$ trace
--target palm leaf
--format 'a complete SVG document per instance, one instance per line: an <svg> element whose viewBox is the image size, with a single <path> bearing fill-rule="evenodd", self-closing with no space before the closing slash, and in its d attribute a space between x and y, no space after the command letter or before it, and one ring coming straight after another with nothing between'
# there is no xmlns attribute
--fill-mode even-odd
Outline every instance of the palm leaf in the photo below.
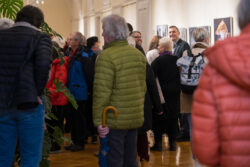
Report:
<svg viewBox="0 0 250 167"><path fill-rule="evenodd" d="M17 12L23 7L23 1L21 0L0 0L0 15L2 15L4 17L14 20L16 17Z"/></svg>
<svg viewBox="0 0 250 167"><path fill-rule="evenodd" d="M62 82L61 83L58 79L54 79L56 80L53 80L54 85L55 83L56 88L56 92L60 92L64 94L67 98L68 100L77 111L78 105L74 97L70 92L69 89L64 86Z"/></svg>
<svg viewBox="0 0 250 167"><path fill-rule="evenodd" d="M61 38L62 40L62 36L55 31L50 27L49 26L45 21L40 27L41 31L50 35L57 36Z"/></svg>

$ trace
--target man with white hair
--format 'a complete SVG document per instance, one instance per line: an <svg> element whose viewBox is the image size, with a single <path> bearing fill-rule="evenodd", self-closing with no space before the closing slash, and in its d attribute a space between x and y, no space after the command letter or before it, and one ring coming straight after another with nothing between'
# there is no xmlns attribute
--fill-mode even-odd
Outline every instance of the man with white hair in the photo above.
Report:
<svg viewBox="0 0 250 167"><path fill-rule="evenodd" d="M85 38L80 32L75 32L70 36L69 43L71 50L70 54L71 60L69 66L67 86L77 102L78 106L77 110L73 108L73 106L69 103L71 114L71 136L72 144L64 147L66 150L70 150L74 152L77 151L84 150L85 145L84 141L87 135L86 130L87 132L87 122L86 118L87 110L87 104L89 96L92 92L93 81L94 71L94 66L87 52L87 48L84 46Z"/></svg>
<svg viewBox="0 0 250 167"><path fill-rule="evenodd" d="M137 167L137 137L137 128L141 127L144 121L144 100L146 89L146 59L140 51L128 45L127 38L127 26L124 18L117 15L110 15L102 19L103 27L103 35L105 43L105 46L103 51L98 58L95 69L93 100L93 116L94 124L98 127L98 131L101 138L105 137L108 133L108 145L110 149L108 153L108 167ZM107 114L107 128L102 127L102 112L104 108L110 105L114 106L118 111L118 115L115 119L112 113Z"/></svg>

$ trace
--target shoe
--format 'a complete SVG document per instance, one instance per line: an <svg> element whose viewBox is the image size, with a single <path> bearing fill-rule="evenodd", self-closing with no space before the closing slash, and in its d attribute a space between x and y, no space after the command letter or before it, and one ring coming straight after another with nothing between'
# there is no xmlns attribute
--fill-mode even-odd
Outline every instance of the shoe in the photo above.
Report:
<svg viewBox="0 0 250 167"><path fill-rule="evenodd" d="M82 145L74 145L71 147L71 151L74 152L80 151L84 150L84 146Z"/></svg>
<svg viewBox="0 0 250 167"><path fill-rule="evenodd" d="M182 133L178 135L177 134L176 141L179 142L190 141L190 139L189 135L184 135L186 134Z"/></svg>
<svg viewBox="0 0 250 167"><path fill-rule="evenodd" d="M92 144L96 144L97 142L97 135L93 135L92 138L91 142Z"/></svg>
<svg viewBox="0 0 250 167"><path fill-rule="evenodd" d="M50 154L57 154L62 152L62 150L60 149L57 150L51 151L50 150Z"/></svg>
<svg viewBox="0 0 250 167"><path fill-rule="evenodd" d="M153 147L149 148L153 151L162 151L162 143L160 142L156 142Z"/></svg>
<svg viewBox="0 0 250 167"><path fill-rule="evenodd" d="M67 150L71 150L71 148L72 148L74 144L71 144L67 146L64 146L64 149Z"/></svg>
<svg viewBox="0 0 250 167"><path fill-rule="evenodd" d="M62 147L55 143L52 143L52 148L51 146L50 153L53 154L54 154L62 152L61 148Z"/></svg>
<svg viewBox="0 0 250 167"><path fill-rule="evenodd" d="M169 150L172 151L176 151L176 141L175 140L171 140L170 138L169 143Z"/></svg>

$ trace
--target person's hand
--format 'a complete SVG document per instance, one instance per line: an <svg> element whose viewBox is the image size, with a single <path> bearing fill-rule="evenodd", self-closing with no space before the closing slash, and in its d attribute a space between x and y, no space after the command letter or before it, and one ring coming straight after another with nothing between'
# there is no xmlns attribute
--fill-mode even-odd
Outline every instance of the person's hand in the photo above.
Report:
<svg viewBox="0 0 250 167"><path fill-rule="evenodd" d="M160 116L163 115L163 112L159 112L159 113L156 114Z"/></svg>
<svg viewBox="0 0 250 167"><path fill-rule="evenodd" d="M37 95L37 100L40 105L42 105L42 101L40 97L38 96Z"/></svg>
<svg viewBox="0 0 250 167"><path fill-rule="evenodd" d="M104 138L109 132L109 128L106 126L107 127L102 127L102 125L99 125L97 128L97 130L99 134L100 138Z"/></svg>

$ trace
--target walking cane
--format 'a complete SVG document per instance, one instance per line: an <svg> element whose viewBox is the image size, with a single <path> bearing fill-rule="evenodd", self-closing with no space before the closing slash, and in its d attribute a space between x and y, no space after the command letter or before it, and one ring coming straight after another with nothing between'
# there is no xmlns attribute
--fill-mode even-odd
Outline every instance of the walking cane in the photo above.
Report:
<svg viewBox="0 0 250 167"><path fill-rule="evenodd" d="M117 109L113 106L106 106L103 111L102 116L102 127L106 127L106 113L110 108L114 113L114 117L117 117L118 113Z"/></svg>

